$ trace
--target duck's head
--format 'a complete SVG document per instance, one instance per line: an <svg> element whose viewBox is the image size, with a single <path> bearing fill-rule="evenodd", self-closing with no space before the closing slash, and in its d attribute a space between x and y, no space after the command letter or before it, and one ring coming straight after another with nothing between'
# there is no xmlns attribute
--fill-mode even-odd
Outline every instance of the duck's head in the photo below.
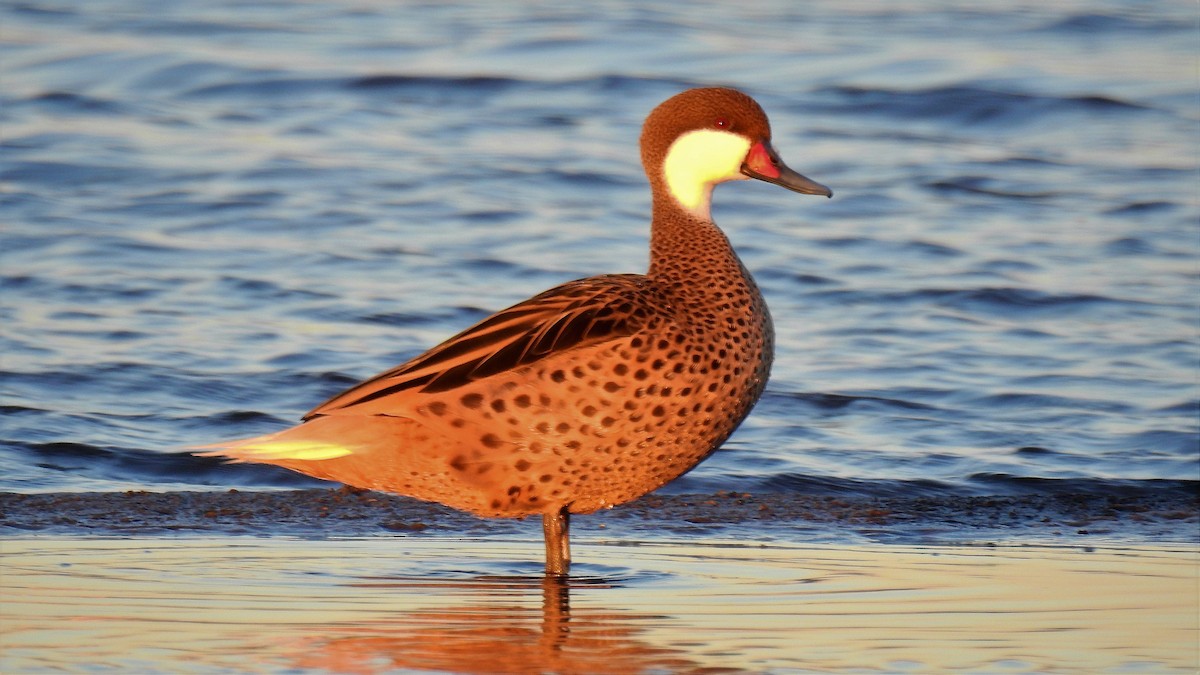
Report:
<svg viewBox="0 0 1200 675"><path fill-rule="evenodd" d="M730 88L699 88L683 92L665 101L652 111L644 124L641 139L642 161L657 199L672 199L679 209L706 220L710 219L711 192L716 183L753 178L775 184L800 193L832 197L830 189L788 168L771 145L771 134L768 119L760 106L749 96Z"/></svg>

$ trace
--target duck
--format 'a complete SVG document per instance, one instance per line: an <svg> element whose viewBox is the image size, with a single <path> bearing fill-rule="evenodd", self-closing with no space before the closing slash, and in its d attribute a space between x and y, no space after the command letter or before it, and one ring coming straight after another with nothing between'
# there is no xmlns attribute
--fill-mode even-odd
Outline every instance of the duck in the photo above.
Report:
<svg viewBox="0 0 1200 675"><path fill-rule="evenodd" d="M712 189L723 182L757 179L804 195L833 196L831 189L788 168L773 146L769 121L761 106L749 95L726 86L688 89L667 99L648 113L640 137L641 159L653 196L647 273L604 274L565 283L491 315L416 357L338 393L305 414L300 424L271 434L207 446L199 454L237 462L269 464L355 488L391 493L442 504L483 517L542 517L546 576L566 577L570 567L569 518L632 501L678 478L716 451L745 419L764 391L774 355L774 326L763 295L711 214Z"/></svg>

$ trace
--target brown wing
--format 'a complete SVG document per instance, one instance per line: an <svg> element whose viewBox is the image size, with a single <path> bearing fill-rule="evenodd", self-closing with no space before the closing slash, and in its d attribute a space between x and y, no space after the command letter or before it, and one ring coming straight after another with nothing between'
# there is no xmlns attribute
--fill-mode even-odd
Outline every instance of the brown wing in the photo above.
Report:
<svg viewBox="0 0 1200 675"><path fill-rule="evenodd" d="M665 304L658 302L653 282L642 275L627 274L592 277L564 284L495 314L410 361L367 380L330 399L307 414L304 419L332 413L408 390L433 393L449 390L472 381L528 365L555 353L617 337L632 335L652 321L655 309L666 310Z"/></svg>

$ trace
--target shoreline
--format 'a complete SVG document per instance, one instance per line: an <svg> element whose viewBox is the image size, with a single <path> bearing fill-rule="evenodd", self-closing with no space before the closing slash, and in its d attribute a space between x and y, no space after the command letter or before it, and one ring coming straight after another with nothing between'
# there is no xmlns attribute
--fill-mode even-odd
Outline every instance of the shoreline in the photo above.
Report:
<svg viewBox="0 0 1200 675"><path fill-rule="evenodd" d="M1127 543L1200 544L1200 497L1175 488L1117 495L1078 494L1001 496L893 497L819 496L773 493L652 494L627 504L575 518L572 524L578 542L589 536L623 539L656 539L664 535L758 541L801 541L813 543L958 544L1063 543L1073 545ZM483 519L439 505L388 494L344 488L265 491L185 492L23 493L0 492L0 537L13 538L50 535L71 537L215 535L296 536L304 538L389 536L398 534L506 537L540 531L540 519Z"/></svg>

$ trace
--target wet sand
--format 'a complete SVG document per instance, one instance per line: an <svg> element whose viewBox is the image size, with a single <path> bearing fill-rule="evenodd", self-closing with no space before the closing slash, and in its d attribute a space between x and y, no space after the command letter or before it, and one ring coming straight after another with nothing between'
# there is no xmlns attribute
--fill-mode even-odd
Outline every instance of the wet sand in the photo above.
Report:
<svg viewBox="0 0 1200 675"><path fill-rule="evenodd" d="M724 540L593 541L577 545L578 574L562 585L539 576L540 543L530 540L402 536L312 540L242 537L17 538L4 541L2 672L11 673L66 669L117 672L373 672L414 671L533 673L900 671L1047 672L1194 672L1197 666L1197 550L1193 547L855 546L767 544Z"/></svg>
<svg viewBox="0 0 1200 675"><path fill-rule="evenodd" d="M386 495L342 489L265 492L0 495L3 600L0 604L0 673L87 669L114 672L350 672L424 671L518 673L905 671L1042 672L1196 672L1198 656L1200 553L1195 496L1180 489L1114 496L883 499L734 494L652 496L613 510L576 519L573 578L563 583L543 580L538 522L476 519L442 507Z"/></svg>
<svg viewBox="0 0 1200 675"><path fill-rule="evenodd" d="M724 538L762 542L854 544L858 543L931 544L1047 543L1051 545L1200 543L1200 496L1193 481L1161 481L1162 487L1092 493L970 497L949 495L911 496L816 495L720 491L710 494L654 494L622 506L572 519L573 539L628 537L652 540L666 535L693 538ZM31 534L70 536L254 535L314 538L379 536L400 533L458 537L540 536L540 520L481 519L439 505L381 493L343 488L267 491L57 493L27 494L0 492L0 536Z"/></svg>

